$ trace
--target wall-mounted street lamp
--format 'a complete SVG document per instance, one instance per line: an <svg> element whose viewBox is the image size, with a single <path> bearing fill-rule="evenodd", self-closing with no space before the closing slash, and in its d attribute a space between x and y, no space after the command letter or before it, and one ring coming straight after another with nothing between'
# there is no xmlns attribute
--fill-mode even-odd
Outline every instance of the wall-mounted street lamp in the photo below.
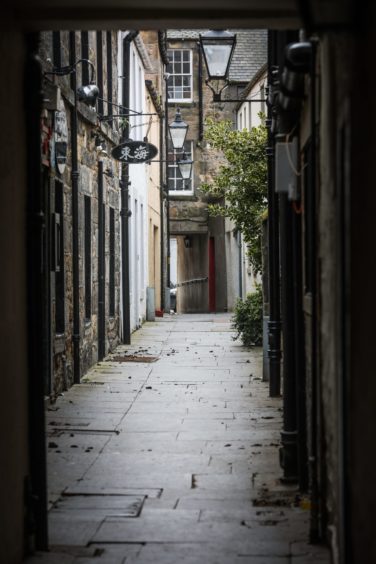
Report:
<svg viewBox="0 0 376 564"><path fill-rule="evenodd" d="M184 181L189 180L191 177L193 164L193 160L188 158L184 150L184 146L189 126L183 121L180 109L177 108L174 121L168 124L168 128L173 148L176 151L183 151L182 159L181 158L175 162ZM149 162L172 162L168 160L150 160Z"/></svg>
<svg viewBox="0 0 376 564"><path fill-rule="evenodd" d="M178 107L174 119L168 126L169 131L174 151L179 151L183 150L182 158L176 161L177 166L184 181L190 179L191 177L193 162L191 159L188 159L184 150L184 146L189 126L183 121L180 109Z"/></svg>
<svg viewBox="0 0 376 564"><path fill-rule="evenodd" d="M220 30L210 30L202 34L199 34L199 40L205 63L208 75L206 83L213 93L213 101L218 102L222 101L221 96L222 91L229 86L228 75L230 66L236 43L236 35L228 31Z"/></svg>
<svg viewBox="0 0 376 564"><path fill-rule="evenodd" d="M173 147L175 150L179 150L183 149L187 134L189 126L183 121L180 110L181 109L177 108L174 121L169 124L168 127Z"/></svg>
<svg viewBox="0 0 376 564"><path fill-rule="evenodd" d="M209 30L209 31L199 35L199 39L209 77L209 80L227 80L230 65L236 43L236 35L230 32L222 30Z"/></svg>
<svg viewBox="0 0 376 564"><path fill-rule="evenodd" d="M52 71L48 71L44 73L45 76L50 75L61 76L65 76L71 74L76 73L76 68L78 64L86 63L90 66L91 72L90 81L88 85L83 85L77 88L76 94L78 100L84 103L89 106L95 106L96 101L99 95L99 89L95 82L95 68L93 64L90 60L86 59L79 59L73 64L62 67L55 67Z"/></svg>
<svg viewBox="0 0 376 564"><path fill-rule="evenodd" d="M244 98L238 99L222 99L221 94L230 84L228 77L230 67L236 44L236 34L223 30L210 30L199 35L199 43L203 55L208 76L206 80L206 84L211 90L213 94L213 102L227 103L248 102L262 102L265 100Z"/></svg>
<svg viewBox="0 0 376 564"><path fill-rule="evenodd" d="M189 159L186 155L184 151L181 159L177 161L177 164L181 175L184 181L189 180L191 177L193 164L193 160Z"/></svg>

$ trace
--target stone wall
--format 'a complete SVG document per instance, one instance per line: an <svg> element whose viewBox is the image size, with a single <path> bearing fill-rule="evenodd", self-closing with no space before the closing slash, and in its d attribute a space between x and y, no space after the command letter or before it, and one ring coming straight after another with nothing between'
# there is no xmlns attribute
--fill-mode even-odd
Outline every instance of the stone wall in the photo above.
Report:
<svg viewBox="0 0 376 564"><path fill-rule="evenodd" d="M199 66L199 48L196 40L190 39L169 39L167 48L174 49L183 48L192 50L193 64L193 100L189 103L170 103L168 120L169 124L174 118L177 107L181 109L183 119L189 126L187 137L187 141L193 141L193 157L194 162L193 177L194 194L188 195L175 195L171 191L169 195L170 203L170 229L171 235L204 234L208 241L209 237L215 237L216 261L216 311L226 311L228 307L226 269L226 254L224 228L224 222L222 218L209 218L208 203L212 201L210 196L200 191L200 185L211 181L216 172L223 161L222 155L210 147L203 137L204 123L207 118L213 118L219 120L228 119L232 121L235 119L235 104L228 103L224 104L213 103L211 90L205 85L206 73L204 62L202 60L202 76L200 85ZM189 279L190 275L186 260L179 260L178 281ZM232 85L226 91L227 98L238 97L240 85ZM207 311L208 305L204 300L207 293L201 293L202 311ZM208 256L206 251L206 256L202 257L202 264L206 264L204 271L208 272ZM199 88L202 89L202 106L200 109ZM188 295L185 291L184 304L188 303ZM198 308L196 300L194 308ZM178 307L183 300L178 301ZM202 249L207 248L207 243Z"/></svg>
<svg viewBox="0 0 376 564"><path fill-rule="evenodd" d="M119 164L110 157L111 149L119 142L118 122L116 118L112 123L99 121L95 110L77 102L77 138L79 211L78 216L79 270L80 359L80 377L98 360L98 264L99 258L98 235L98 217L99 209L98 198L99 160L103 162L104 245L105 269L105 353L111 350L119 343L120 259L119 169ZM45 122L51 133L51 152L45 163L45 171L50 196L47 200L48 214L52 218L55 211L56 182L61 185L63 193L63 206L62 221L64 236L64 332L58 334L56 330L56 274L51 263L49 306L51 314L51 371L49 391L52 398L74 382L73 358L73 255L72 194L72 144L71 115L74 99L68 76L60 77L49 75L47 79L59 88L67 116L68 134L68 149L65 170L59 173L53 158L54 110L44 111ZM90 231L91 249L91 308L90 317L86 318L85 308L84 253L85 230L84 197L90 197L91 219ZM107 53L106 40L111 37L112 46L113 101L117 101L117 32L102 32L104 71L103 91L99 96L107 99ZM110 296L110 208L114 209L115 229L115 273L114 277L115 297L115 313L110 316L109 308ZM53 57L50 31L42 34L40 55L45 70L51 71ZM62 64L68 64L69 38L68 32L60 32ZM89 32L89 58L96 66L96 32ZM76 59L81 57L81 33L76 31ZM76 66L77 87L82 84L82 64ZM109 110L105 102L104 114ZM99 143L104 151L99 150Z"/></svg>

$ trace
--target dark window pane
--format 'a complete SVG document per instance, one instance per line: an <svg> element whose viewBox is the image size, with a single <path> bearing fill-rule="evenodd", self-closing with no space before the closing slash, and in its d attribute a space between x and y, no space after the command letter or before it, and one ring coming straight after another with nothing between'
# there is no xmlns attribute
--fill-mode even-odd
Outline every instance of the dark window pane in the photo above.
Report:
<svg viewBox="0 0 376 564"><path fill-rule="evenodd" d="M55 234L54 238L55 258L55 329L56 334L61 334L65 332L65 295L64 272L64 216L63 193L63 184L56 180L55 185Z"/></svg>
<svg viewBox="0 0 376 564"><path fill-rule="evenodd" d="M115 213L113 208L110 208L110 237L109 244L110 250L109 263L109 315L113 317L115 314Z"/></svg>
<svg viewBox="0 0 376 564"><path fill-rule="evenodd" d="M86 320L91 320L91 201L89 196L85 196L84 199L84 268L85 294L85 316Z"/></svg>

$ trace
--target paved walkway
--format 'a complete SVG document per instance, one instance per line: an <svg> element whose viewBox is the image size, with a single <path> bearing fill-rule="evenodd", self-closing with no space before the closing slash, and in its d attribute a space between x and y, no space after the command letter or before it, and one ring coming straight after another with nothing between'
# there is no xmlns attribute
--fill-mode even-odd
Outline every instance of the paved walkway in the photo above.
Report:
<svg viewBox="0 0 376 564"><path fill-rule="evenodd" d="M49 526L51 552L31 558L28 563L90 564L304 564L329 562L324 550L307 544L309 513L293 488L280 485L278 459L279 435L281 427L281 400L268 398L268 387L261 379L261 349L246 351L239 342L233 342L229 315L184 315L167 317L145 325L133 335L131 346L121 346L103 362L96 365L79 385L73 387L48 409Z"/></svg>

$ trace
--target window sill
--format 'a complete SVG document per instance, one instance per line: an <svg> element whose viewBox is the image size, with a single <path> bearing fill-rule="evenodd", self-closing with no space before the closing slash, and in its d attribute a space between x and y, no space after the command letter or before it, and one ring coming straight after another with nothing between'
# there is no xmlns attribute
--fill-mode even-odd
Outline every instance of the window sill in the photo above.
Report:
<svg viewBox="0 0 376 564"><path fill-rule="evenodd" d="M192 99L181 99L183 100L175 99L169 99L168 102L169 105L180 106L178 107L191 106L194 102L194 100Z"/></svg>
<svg viewBox="0 0 376 564"><path fill-rule="evenodd" d="M172 200L187 200L198 201L198 199L194 192L187 193L183 193L169 192L169 199Z"/></svg>

